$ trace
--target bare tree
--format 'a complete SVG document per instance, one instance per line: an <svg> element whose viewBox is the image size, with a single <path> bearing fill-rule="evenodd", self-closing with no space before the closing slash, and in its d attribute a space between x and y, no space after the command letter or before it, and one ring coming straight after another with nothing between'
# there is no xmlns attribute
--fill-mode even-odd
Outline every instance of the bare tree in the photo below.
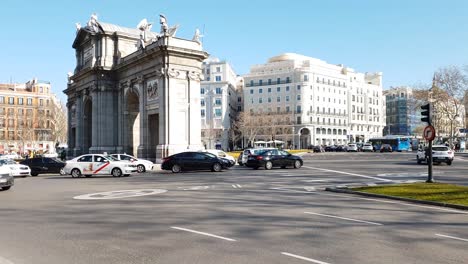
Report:
<svg viewBox="0 0 468 264"><path fill-rule="evenodd" d="M445 118L448 124L449 130L450 143L452 144L456 128L461 125L458 120L463 119L461 111L463 108L463 101L468 85L468 78L464 72L460 68L453 66L442 68L437 71L434 76L435 92L437 92L438 97L433 97L439 105L441 113Z"/></svg>

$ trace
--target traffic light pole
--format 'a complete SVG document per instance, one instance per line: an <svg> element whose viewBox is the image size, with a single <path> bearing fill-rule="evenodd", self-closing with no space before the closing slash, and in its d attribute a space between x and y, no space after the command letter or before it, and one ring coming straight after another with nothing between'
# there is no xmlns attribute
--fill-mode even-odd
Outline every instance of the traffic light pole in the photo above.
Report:
<svg viewBox="0 0 468 264"><path fill-rule="evenodd" d="M428 166L428 177L426 182L428 183L432 183L434 182L433 177L433 166L432 149L432 140L429 141L428 154L428 162L427 160Z"/></svg>

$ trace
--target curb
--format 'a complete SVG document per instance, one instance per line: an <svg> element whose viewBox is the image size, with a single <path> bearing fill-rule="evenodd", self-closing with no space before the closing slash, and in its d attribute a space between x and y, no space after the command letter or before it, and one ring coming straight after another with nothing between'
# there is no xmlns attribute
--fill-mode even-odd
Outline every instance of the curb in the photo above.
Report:
<svg viewBox="0 0 468 264"><path fill-rule="evenodd" d="M379 198L389 199L415 203L435 206L446 207L451 208L468 211L468 206L459 205L443 203L430 201L426 201L400 197L392 196L377 194L368 193L356 191L353 191L347 188L342 188L328 187L324 189L326 190L325 191L358 195L370 197Z"/></svg>

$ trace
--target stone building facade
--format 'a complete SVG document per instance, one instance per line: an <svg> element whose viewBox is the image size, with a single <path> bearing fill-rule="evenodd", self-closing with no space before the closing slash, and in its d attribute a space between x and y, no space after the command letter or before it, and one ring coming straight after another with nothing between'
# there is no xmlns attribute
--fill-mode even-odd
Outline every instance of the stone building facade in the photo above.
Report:
<svg viewBox="0 0 468 264"><path fill-rule="evenodd" d="M138 157L159 161L165 157L184 150L201 148L200 84L202 78L201 69L202 62L209 56L203 50L197 34L190 40L175 37L176 27L168 27L165 16L160 15L161 33L150 32L151 24L147 24L146 19L139 23L138 29L126 28L97 21L97 17L93 15L85 27L78 27L73 47L76 52L76 66L74 73L70 73L68 87L64 92L68 97L67 105L69 112L68 132L69 156L76 156L87 153L128 153Z"/></svg>

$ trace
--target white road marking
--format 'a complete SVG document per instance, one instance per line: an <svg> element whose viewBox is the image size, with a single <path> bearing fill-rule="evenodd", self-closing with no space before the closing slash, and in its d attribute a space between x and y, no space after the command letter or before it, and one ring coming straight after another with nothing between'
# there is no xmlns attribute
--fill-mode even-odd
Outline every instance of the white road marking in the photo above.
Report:
<svg viewBox="0 0 468 264"><path fill-rule="evenodd" d="M277 187L273 187L268 189L274 190L285 191L292 192L305 193L310 193L308 194L312 193L308 191L299 191L291 189Z"/></svg>
<svg viewBox="0 0 468 264"><path fill-rule="evenodd" d="M468 242L468 239L459 238L457 237L451 236L440 234L434 234L437 236L447 238L458 240Z"/></svg>
<svg viewBox="0 0 468 264"><path fill-rule="evenodd" d="M15 264L13 262L5 258L1 257L0 258L0 264Z"/></svg>
<svg viewBox="0 0 468 264"><path fill-rule="evenodd" d="M232 187L235 188L242 188L242 186L238 184L233 184Z"/></svg>
<svg viewBox="0 0 468 264"><path fill-rule="evenodd" d="M314 167L304 166L302 167L306 168L331 172L348 175L353 176L361 177L366 178L374 179L376 180L388 182L392 182L392 180L377 177L362 175L360 174L350 173L342 171L331 170Z"/></svg>
<svg viewBox="0 0 468 264"><path fill-rule="evenodd" d="M311 262L319 264L328 264L330 263L320 261L318 260L313 259L304 257L302 256L297 255L285 252L281 252L281 254L295 258Z"/></svg>
<svg viewBox="0 0 468 264"><path fill-rule="evenodd" d="M168 191L167 190L161 189L141 189L137 190L122 190L106 192L96 193L81 195L73 197L73 199L82 200L101 200L118 199L136 197L151 195L164 193Z"/></svg>
<svg viewBox="0 0 468 264"><path fill-rule="evenodd" d="M316 191L316 188L314 187L304 187L305 190L311 192L312 191Z"/></svg>
<svg viewBox="0 0 468 264"><path fill-rule="evenodd" d="M319 193L314 193L312 194L340 197L350 199L355 199L373 201L384 203L395 204L405 205L408 206L424 208L450 212L455 213L464 214L468 214L468 212L454 209L450 209L442 207L430 206L420 205L414 204L395 201L377 199L369 198L365 198L354 196L345 195L335 194L321 192Z"/></svg>
<svg viewBox="0 0 468 264"><path fill-rule="evenodd" d="M205 190L210 188L210 186L195 186L191 187L178 187L180 188L184 188L182 189L186 191L195 190Z"/></svg>
<svg viewBox="0 0 468 264"><path fill-rule="evenodd" d="M366 223L376 225L383 225L383 224L372 222L360 220L349 218L336 216L323 214L316 213L310 212L305 212L303 213L309 214L322 216L327 217L340 219L345 220L357 222Z"/></svg>
<svg viewBox="0 0 468 264"><path fill-rule="evenodd" d="M330 180L301 180L304 182L330 182Z"/></svg>
<svg viewBox="0 0 468 264"><path fill-rule="evenodd" d="M178 227L171 227L171 228L183 231L194 233L202 235L208 236L225 240L233 242L237 241L236 240L229 238L224 237L211 234L194 230Z"/></svg>

